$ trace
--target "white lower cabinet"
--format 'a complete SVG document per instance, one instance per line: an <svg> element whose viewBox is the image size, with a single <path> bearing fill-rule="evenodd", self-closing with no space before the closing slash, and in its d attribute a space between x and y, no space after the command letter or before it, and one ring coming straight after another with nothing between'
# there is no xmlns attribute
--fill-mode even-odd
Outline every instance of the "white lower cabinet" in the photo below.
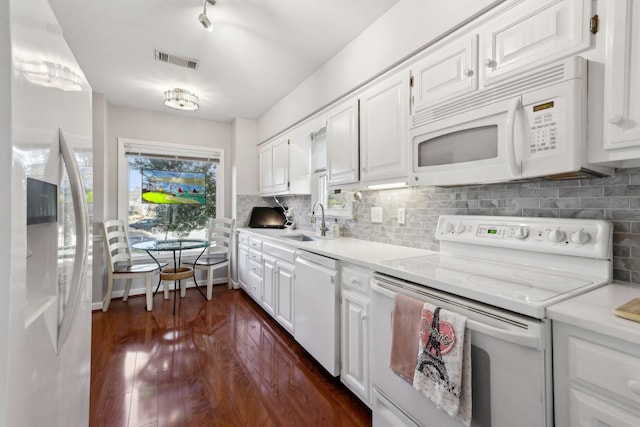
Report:
<svg viewBox="0 0 640 427"><path fill-rule="evenodd" d="M274 283L276 267L276 259L268 255L263 255L263 294L262 305L266 312L273 316L275 315L274 292Z"/></svg>
<svg viewBox="0 0 640 427"><path fill-rule="evenodd" d="M554 366L554 392L555 426L598 426L625 427L640 426L640 344L624 341L608 335L604 335L554 321L553 326Z"/></svg>
<svg viewBox="0 0 640 427"><path fill-rule="evenodd" d="M238 259L237 263L238 269L238 280L241 286L244 290L248 292L248 271L249 273L248 264L248 246L245 244L238 244Z"/></svg>
<svg viewBox="0 0 640 427"><path fill-rule="evenodd" d="M294 265L279 260L276 262L275 279L275 286L274 284L276 306L275 304L275 315L276 319L284 328L293 333L294 327L293 320L294 308L293 304L294 300Z"/></svg>
<svg viewBox="0 0 640 427"><path fill-rule="evenodd" d="M261 302L263 293L262 272L262 265L250 259L248 263L249 268L248 277L248 287L249 293L256 301Z"/></svg>
<svg viewBox="0 0 640 427"><path fill-rule="evenodd" d="M369 272L352 266L342 266L341 281L343 288L341 292L341 381L366 404L371 406L370 359L369 352L369 307L370 303L369 290Z"/></svg>

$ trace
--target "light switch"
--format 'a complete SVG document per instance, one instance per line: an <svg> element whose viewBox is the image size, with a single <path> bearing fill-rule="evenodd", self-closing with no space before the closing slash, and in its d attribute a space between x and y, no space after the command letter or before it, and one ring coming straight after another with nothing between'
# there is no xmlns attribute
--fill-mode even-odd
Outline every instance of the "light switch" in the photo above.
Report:
<svg viewBox="0 0 640 427"><path fill-rule="evenodd" d="M398 224L405 224L405 208L398 208L397 217Z"/></svg>
<svg viewBox="0 0 640 427"><path fill-rule="evenodd" d="M371 207L371 223L381 223L383 222L383 218L382 207Z"/></svg>

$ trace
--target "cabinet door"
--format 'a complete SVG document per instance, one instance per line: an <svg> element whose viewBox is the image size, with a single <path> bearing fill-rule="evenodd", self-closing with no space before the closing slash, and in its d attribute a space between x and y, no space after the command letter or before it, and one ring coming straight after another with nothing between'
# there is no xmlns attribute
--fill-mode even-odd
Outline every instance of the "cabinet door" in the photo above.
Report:
<svg viewBox="0 0 640 427"><path fill-rule="evenodd" d="M436 51L428 53L426 57L415 64L412 68L411 74L413 79L413 84L411 92L412 111L414 115L423 108L437 102L458 97L477 90L478 86L478 36L474 34L463 38L446 43Z"/></svg>
<svg viewBox="0 0 640 427"><path fill-rule="evenodd" d="M357 182L359 179L359 146L358 123L358 99L353 99L341 104L329 112L327 120L327 129L326 133L327 149L327 180L329 185L341 184Z"/></svg>
<svg viewBox="0 0 640 427"><path fill-rule="evenodd" d="M259 303L263 302L262 301L263 284L262 277L262 265L250 260L248 263L249 268L248 277L248 282L249 294Z"/></svg>
<svg viewBox="0 0 640 427"><path fill-rule="evenodd" d="M259 190L261 194L271 193L274 185L273 178L273 153L272 144L270 143L259 148L259 161L260 177Z"/></svg>
<svg viewBox="0 0 640 427"><path fill-rule="evenodd" d="M241 286L248 292L248 271L249 273L248 264L248 247L244 245L238 245L238 278Z"/></svg>
<svg viewBox="0 0 640 427"><path fill-rule="evenodd" d="M368 182L386 180L408 181L407 127L408 107L408 72L403 72L373 86L360 96L360 144L361 178L363 182Z"/></svg>
<svg viewBox="0 0 640 427"><path fill-rule="evenodd" d="M342 291L342 330L341 381L365 402L370 403L369 355L368 348L369 344L368 333L368 309L369 303L368 299L348 291Z"/></svg>
<svg viewBox="0 0 640 427"><path fill-rule="evenodd" d="M272 192L279 193L287 192L289 189L289 142L287 138L275 141L272 145Z"/></svg>
<svg viewBox="0 0 640 427"><path fill-rule="evenodd" d="M276 260L268 255L263 255L263 286L262 305L266 312L273 316L275 312L274 309L274 283L276 267Z"/></svg>
<svg viewBox="0 0 640 427"><path fill-rule="evenodd" d="M605 150L616 150L622 148L635 148L635 150L624 150L616 152L619 156L611 159L618 160L640 158L640 97L636 95L640 94L640 2L629 0L618 0L613 3L606 24L607 34L606 45L604 123Z"/></svg>
<svg viewBox="0 0 640 427"><path fill-rule="evenodd" d="M294 328L293 319L294 319L293 315L294 299L293 295L294 289L294 266L289 264L278 261L276 271L276 287L275 292L277 300L276 309L276 318L278 322L290 332L293 333Z"/></svg>
<svg viewBox="0 0 640 427"><path fill-rule="evenodd" d="M618 407L603 401L602 396L596 397L572 388L570 391L570 401L569 405L570 421L570 426L593 426L626 427L635 427L640 426L640 416L623 410Z"/></svg>
<svg viewBox="0 0 640 427"><path fill-rule="evenodd" d="M524 67L537 66L572 55L589 47L591 42L590 26L591 0L541 0L539 1L523 1L516 4L510 9L490 21L480 29L480 47L481 81L483 86L490 85L513 75Z"/></svg>

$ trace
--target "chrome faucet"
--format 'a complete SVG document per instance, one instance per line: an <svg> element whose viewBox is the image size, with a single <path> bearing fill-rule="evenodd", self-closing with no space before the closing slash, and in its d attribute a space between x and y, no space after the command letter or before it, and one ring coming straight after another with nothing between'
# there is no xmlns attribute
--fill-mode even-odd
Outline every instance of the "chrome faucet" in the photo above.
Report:
<svg viewBox="0 0 640 427"><path fill-rule="evenodd" d="M320 231L321 231L321 236L326 236L326 232L328 229L325 222L325 212L323 204L320 202L316 202L313 207L312 210L311 218L311 222L315 224L316 223L315 212L316 207L319 205L322 211L322 215Z"/></svg>

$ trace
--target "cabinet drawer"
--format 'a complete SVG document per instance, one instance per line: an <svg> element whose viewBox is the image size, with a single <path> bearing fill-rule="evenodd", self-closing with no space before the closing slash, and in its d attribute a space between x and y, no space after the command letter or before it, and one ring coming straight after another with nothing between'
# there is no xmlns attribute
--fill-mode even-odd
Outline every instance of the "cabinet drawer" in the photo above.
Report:
<svg viewBox="0 0 640 427"><path fill-rule="evenodd" d="M599 389L603 389L637 405L640 405L640 357L635 356L575 337L569 337L569 377L572 382L579 382L588 384Z"/></svg>
<svg viewBox="0 0 640 427"><path fill-rule="evenodd" d="M603 426L626 427L633 427L640 426L640 416L623 410L618 407L603 401L601 397L595 397L588 393L584 393L575 389L570 389L570 425L575 426Z"/></svg>
<svg viewBox="0 0 640 427"><path fill-rule="evenodd" d="M344 287L363 294L368 295L369 291L369 272L365 270L362 270L351 267L347 267L343 266L341 274L341 282Z"/></svg>
<svg viewBox="0 0 640 427"><path fill-rule="evenodd" d="M255 262L256 263L260 264L262 261L262 253L250 248L248 254L250 260Z"/></svg>
<svg viewBox="0 0 640 427"><path fill-rule="evenodd" d="M245 234L241 233L238 236L238 242L241 246L242 245L248 246L249 241L249 237Z"/></svg>
<svg viewBox="0 0 640 427"><path fill-rule="evenodd" d="M295 260L295 251L293 248L277 245L272 244L268 242L264 242L262 248L263 253L269 255L287 262L293 264Z"/></svg>
<svg viewBox="0 0 640 427"><path fill-rule="evenodd" d="M249 247L259 251L263 250L262 249L262 241L254 238L250 236L249 241Z"/></svg>
<svg viewBox="0 0 640 427"><path fill-rule="evenodd" d="M254 261L250 260L248 264L248 266L249 272L254 274L255 276L262 277L262 264Z"/></svg>

